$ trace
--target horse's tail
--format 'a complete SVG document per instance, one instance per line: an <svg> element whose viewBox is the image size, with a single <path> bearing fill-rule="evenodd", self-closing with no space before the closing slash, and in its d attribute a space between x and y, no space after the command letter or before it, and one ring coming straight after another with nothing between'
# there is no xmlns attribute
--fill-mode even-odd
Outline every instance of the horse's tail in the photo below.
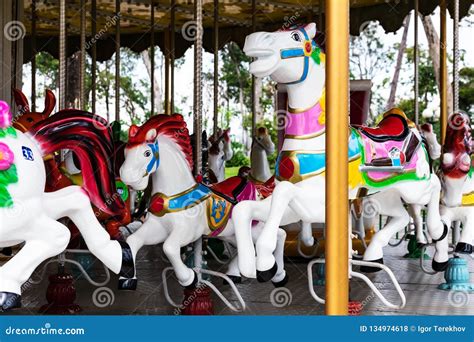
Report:
<svg viewBox="0 0 474 342"><path fill-rule="evenodd" d="M83 187L87 192L93 204L100 210L114 216L120 216L124 206L120 196L117 192L115 185L114 168L113 162L114 148L111 131L108 126L106 120L90 113L78 110L63 110L33 126L28 132L38 144L44 156L63 149L71 149L79 159L84 183Z"/></svg>

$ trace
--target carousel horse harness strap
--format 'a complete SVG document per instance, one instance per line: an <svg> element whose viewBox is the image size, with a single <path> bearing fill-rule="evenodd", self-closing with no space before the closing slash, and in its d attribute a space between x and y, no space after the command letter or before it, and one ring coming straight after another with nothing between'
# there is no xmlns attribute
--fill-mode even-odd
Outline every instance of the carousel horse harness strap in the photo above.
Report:
<svg viewBox="0 0 474 342"><path fill-rule="evenodd" d="M154 216L162 217L169 213L173 213L186 210L198 205L205 201L206 203L206 215L209 229L211 230L210 236L217 236L223 231L230 217L233 206L243 199L251 199L255 200L255 186L250 182L241 177L232 177L211 187L198 183L193 187L179 194L168 196L162 193L157 193L152 196L149 210Z"/></svg>
<svg viewBox="0 0 474 342"><path fill-rule="evenodd" d="M366 171L404 172L405 168L404 166L409 164L422 142L421 138L414 133L410 128L411 123L402 111L393 108L390 112L385 113L384 117L377 127L373 128L365 127L361 127L360 131L365 138L366 146L366 159L365 164L361 165L360 170Z"/></svg>

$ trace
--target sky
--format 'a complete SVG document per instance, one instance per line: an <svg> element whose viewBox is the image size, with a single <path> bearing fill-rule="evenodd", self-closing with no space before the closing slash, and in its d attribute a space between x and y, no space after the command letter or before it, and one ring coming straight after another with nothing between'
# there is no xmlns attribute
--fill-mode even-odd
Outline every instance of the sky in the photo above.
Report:
<svg viewBox="0 0 474 342"><path fill-rule="evenodd" d="M176 101L186 117L188 113L192 112L193 98L193 87L188 85L193 85L193 51L191 47L186 53L184 57L185 61L181 67L175 70L175 95ZM474 28L467 27L466 22L466 17L461 22L459 33L459 46L461 50L465 50L465 58L464 65L469 66L474 66L474 44L472 44L472 37L474 33ZM203 104L204 114L207 118L209 125L212 125L212 89L203 89ZM390 46L400 42L403 29L399 29L396 33L392 33L384 34L383 30L379 25L379 30L382 36L382 41L386 44ZM24 69L24 85L23 90L29 99L31 95L31 72L29 66ZM136 80L148 76L144 65L140 59L134 68L132 77ZM213 68L213 54L204 52L203 57L203 72L212 72ZM448 15L447 27L448 43L448 51L452 54L453 40L453 22ZM421 21L419 21L419 43L422 48L427 48L427 42ZM414 42L414 23L412 15L408 37L408 46L413 46ZM240 135L241 125L240 120L236 119L231 123L232 133L236 135ZM407 95L412 91L412 87L400 86L397 92L398 95ZM438 8L432 16L433 22L439 33L439 10ZM105 110L105 103L97 103L97 114L104 116ZM380 82L385 78L390 77L391 79L391 74L380 74L372 81L376 84ZM44 99L38 97L37 102L37 108L42 108ZM380 93L382 96L388 98L389 91L388 87ZM187 117L188 126L192 132L192 119ZM469 20L474 20L472 15ZM121 117L127 117L123 113ZM113 101L110 106L113 108ZM159 75L159 71L155 74Z"/></svg>

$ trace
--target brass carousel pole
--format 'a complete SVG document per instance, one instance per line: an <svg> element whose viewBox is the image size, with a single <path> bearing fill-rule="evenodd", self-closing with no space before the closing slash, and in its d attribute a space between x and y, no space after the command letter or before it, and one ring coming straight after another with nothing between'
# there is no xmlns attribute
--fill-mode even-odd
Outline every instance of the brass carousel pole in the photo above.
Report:
<svg viewBox="0 0 474 342"><path fill-rule="evenodd" d="M194 132L193 132L195 141L194 162L195 174L197 175L201 172L202 164L202 156L201 152L202 140L202 66L202 36L203 32L202 19L202 0L194 0L194 12L196 27L196 34L194 44L194 99L193 97L194 117L193 124Z"/></svg>
<svg viewBox="0 0 474 342"><path fill-rule="evenodd" d="M252 139L255 137L256 133L256 121L257 117L256 108L256 79L254 75L252 75L252 94L251 98L252 108L252 126L251 135ZM252 0L252 32L256 32L256 0Z"/></svg>
<svg viewBox="0 0 474 342"><path fill-rule="evenodd" d="M115 121L120 121L120 14L121 16L120 9L120 4L121 0L115 0L115 13L116 17L115 34Z"/></svg>
<svg viewBox="0 0 474 342"><path fill-rule="evenodd" d="M65 109L66 105L66 0L60 0L60 11L59 20L60 24L59 51L59 109Z"/></svg>
<svg viewBox="0 0 474 342"><path fill-rule="evenodd" d="M96 22L97 18L97 0L92 0L91 5L91 33L92 39L91 54L92 58L91 65L91 80L92 78L91 85L91 107L92 113L96 113L96 72L97 52L96 41L95 37L97 32L97 26ZM109 121L109 118L106 119Z"/></svg>
<svg viewBox="0 0 474 342"><path fill-rule="evenodd" d="M36 46L36 0L32 0L31 9L31 25L32 29L31 42L32 57L31 64L31 92L32 90L31 97L31 111L36 113L36 53L37 55Z"/></svg>
<svg viewBox="0 0 474 342"><path fill-rule="evenodd" d="M460 58L459 53L459 0L454 0L453 23L453 112L455 113L459 111L459 62Z"/></svg>
<svg viewBox="0 0 474 342"><path fill-rule="evenodd" d="M151 116L155 115L155 95L154 91L155 75L155 46L154 48L155 42L155 14L154 1L152 0L150 8L150 30L151 28L150 37L150 67L151 95Z"/></svg>
<svg viewBox="0 0 474 342"><path fill-rule="evenodd" d="M446 15L447 9L446 0L440 0L440 103L441 109L440 114L441 136L441 144L445 144L444 143L446 133L447 115L448 117L447 108L447 90L448 84L447 61L447 48Z"/></svg>
<svg viewBox="0 0 474 342"><path fill-rule="evenodd" d="M218 0L214 0L214 59L214 105L213 128L213 134L215 138L217 138L218 124L218 80L219 60L218 62L219 54L218 56L219 48L218 37L219 31L218 33L219 27L219 7Z"/></svg>
<svg viewBox="0 0 474 342"><path fill-rule="evenodd" d="M417 126L419 123L419 62L418 39L418 27L419 5L419 0L414 0L414 6L415 4L414 11L414 104L415 122Z"/></svg>
<svg viewBox="0 0 474 342"><path fill-rule="evenodd" d="M176 8L176 4L175 0L171 0L171 8L170 31L170 91L170 102L171 114L175 113L174 112L174 79L175 79L174 75L175 53L175 22Z"/></svg>
<svg viewBox="0 0 474 342"><path fill-rule="evenodd" d="M349 81L348 77L349 69L349 0L340 0L336 1L326 1L325 9L327 24L327 53L326 82L327 86L326 109L326 154L326 277L326 305L325 310L327 315L347 315L349 290L348 281L348 268L349 258L348 243L349 239L348 222L348 107Z"/></svg>

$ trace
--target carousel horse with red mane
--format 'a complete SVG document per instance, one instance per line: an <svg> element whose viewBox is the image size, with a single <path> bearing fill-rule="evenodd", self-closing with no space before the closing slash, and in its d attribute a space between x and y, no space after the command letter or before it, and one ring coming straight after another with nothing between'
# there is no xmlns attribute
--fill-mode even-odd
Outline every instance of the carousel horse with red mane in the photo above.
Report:
<svg viewBox="0 0 474 342"><path fill-rule="evenodd" d="M474 167L472 162L473 148L470 120L466 114L460 113L455 113L448 118L445 142L443 146L443 153L441 163L441 170L440 174L442 183L441 214L444 221L450 226L453 221L460 221L462 224L462 231L454 251L463 254L472 254L474 241L474 178L473 180Z"/></svg>
<svg viewBox="0 0 474 342"><path fill-rule="evenodd" d="M125 161L120 170L121 180L136 190L143 190L152 182L152 196L147 218L144 223L137 231L127 238L134 260L141 246L163 243L163 249L173 267L179 283L186 287L194 287L198 280L196 273L184 263L181 257L181 248L205 236L218 238L235 245L234 228L231 219L233 207L240 201L250 199L255 200L260 197L253 183L244 178L236 176L219 183L209 186L196 182L192 172L193 168L192 150L188 130L182 116L178 114L172 115L158 115L151 118L140 127L130 126L129 140L125 149ZM271 280L275 286L283 286L289 280L283 267L283 250L286 233L280 228L277 233L277 246L273 252L278 265L277 271ZM227 273L235 282L241 281L236 257L230 263ZM128 278L122 277L120 282L122 289L135 289L137 282L136 276ZM262 225L253 221L253 229L249 231L250 239L256 240L261 232Z"/></svg>
<svg viewBox="0 0 474 342"><path fill-rule="evenodd" d="M272 254L276 245L279 226L302 221L303 232L311 232L311 223L325 223L325 139L326 110L325 105L325 55L314 39L316 35L316 25L312 23L307 25L274 32L255 32L245 38L244 54L254 59L250 66L250 72L257 77L270 77L288 90L288 106L284 142L276 162L276 177L278 182L271 196L261 201L241 201L234 209L232 218L236 232L240 272L247 277L256 277L265 281L273 277L277 268ZM392 109L385 114L383 119L376 128L348 128L349 201L368 194L371 200L376 202L380 214L392 217L385 227L375 234L364 254L364 260L383 263L383 249L395 233L404 229L410 219L403 203L427 206L427 229L434 242L438 241L432 265L437 272L447 268L448 250L440 243L446 236L448 229L441 219L439 210L440 186L439 178L431 172L429 160L419 132L399 109ZM253 221L266 222L255 247L249 232ZM363 271L369 272L379 268L363 266Z"/></svg>
<svg viewBox="0 0 474 342"><path fill-rule="evenodd" d="M113 173L113 164L110 159L113 149L112 138L106 121L90 113L78 110L63 110L37 123L25 133L12 127L12 117L8 104L0 100L0 248L26 242L16 255L0 268L0 310L4 311L21 306L21 286L29 279L33 272L43 261L64 251L70 240L70 233L67 227L56 220L65 217L70 218L80 231L90 251L111 270L127 277L133 269L130 247L124 242L112 240L96 218L91 203L111 215L121 215L125 204L115 195L116 191ZM84 182L84 186L69 186L53 192L45 192L46 177L44 157L60 150L72 149L79 158L82 167Z"/></svg>

